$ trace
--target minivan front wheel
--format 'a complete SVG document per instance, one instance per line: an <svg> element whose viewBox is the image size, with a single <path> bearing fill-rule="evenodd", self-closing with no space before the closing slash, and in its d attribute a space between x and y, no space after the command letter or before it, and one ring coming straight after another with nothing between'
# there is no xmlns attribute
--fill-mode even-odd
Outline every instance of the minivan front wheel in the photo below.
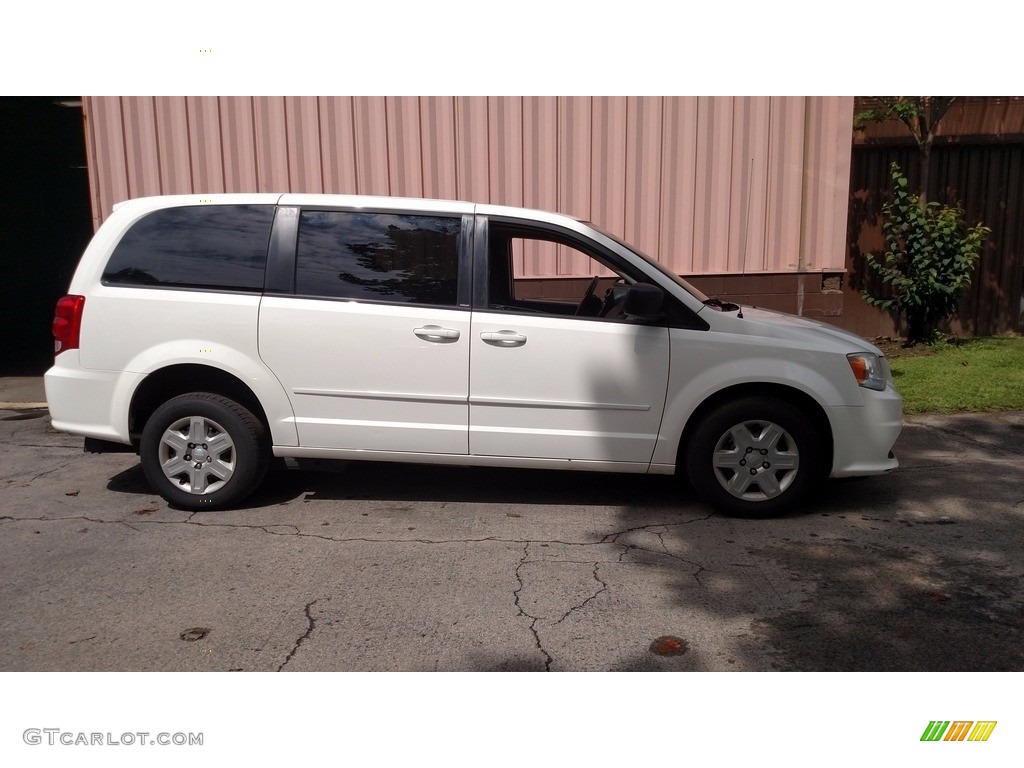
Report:
<svg viewBox="0 0 1024 768"><path fill-rule="evenodd" d="M719 407L700 423L688 445L686 464L691 481L702 498L723 511L739 515L762 517L784 512L805 496L822 477L821 440L812 423L800 410L784 401L757 398L736 401Z"/></svg>
<svg viewBox="0 0 1024 768"><path fill-rule="evenodd" d="M178 507L191 510L221 508L240 502L258 485L266 471L269 455L263 424L248 409L225 397L209 393L189 393L172 398L156 409L147 422L142 435L140 455L144 472L151 486L170 503Z"/></svg>

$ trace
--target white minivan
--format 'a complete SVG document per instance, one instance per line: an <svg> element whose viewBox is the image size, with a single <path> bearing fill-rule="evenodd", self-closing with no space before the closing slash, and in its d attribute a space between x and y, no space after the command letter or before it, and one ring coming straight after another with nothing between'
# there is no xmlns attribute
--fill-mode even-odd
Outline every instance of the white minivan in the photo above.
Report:
<svg viewBox="0 0 1024 768"><path fill-rule="evenodd" d="M151 486L177 508L202 509L236 505L258 486L272 457L391 461L688 475L699 496L722 511L767 516L790 508L825 478L880 474L898 466L891 449L901 429L901 403L882 352L859 337L828 325L709 298L635 249L587 222L547 212L452 201L302 194L143 197L119 205L90 242L54 318L56 360L44 379L54 427L86 437L86 450L136 450ZM564 265L560 272L591 275L589 280L531 278L541 263Z"/></svg>

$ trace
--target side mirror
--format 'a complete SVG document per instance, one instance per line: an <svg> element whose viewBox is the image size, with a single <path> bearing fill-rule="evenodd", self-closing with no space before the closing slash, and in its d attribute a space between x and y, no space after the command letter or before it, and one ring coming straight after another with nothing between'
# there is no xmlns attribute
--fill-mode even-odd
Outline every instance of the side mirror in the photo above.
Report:
<svg viewBox="0 0 1024 768"><path fill-rule="evenodd" d="M664 292L656 286L644 283L637 283L629 287L624 303L623 314L630 318L645 321L655 320L660 317L664 299Z"/></svg>

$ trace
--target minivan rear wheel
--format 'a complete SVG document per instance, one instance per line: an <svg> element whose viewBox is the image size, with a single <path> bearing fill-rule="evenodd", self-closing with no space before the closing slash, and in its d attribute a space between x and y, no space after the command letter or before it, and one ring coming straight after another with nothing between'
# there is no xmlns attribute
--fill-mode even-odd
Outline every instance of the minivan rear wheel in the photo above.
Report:
<svg viewBox="0 0 1024 768"><path fill-rule="evenodd" d="M704 500L725 512L749 517L764 517L781 513L793 507L815 487L822 477L822 456L821 439L810 420L797 408L786 402L769 398L749 398L725 404L712 412L699 424L688 444L686 455L686 467L694 488Z"/></svg>
<svg viewBox="0 0 1024 768"><path fill-rule="evenodd" d="M157 408L147 422L142 434L140 456L144 473L151 486L170 503L178 507L192 510L222 508L237 504L252 492L262 479L267 469L269 454L264 426L247 408L225 397L210 393L189 393L172 398Z"/></svg>

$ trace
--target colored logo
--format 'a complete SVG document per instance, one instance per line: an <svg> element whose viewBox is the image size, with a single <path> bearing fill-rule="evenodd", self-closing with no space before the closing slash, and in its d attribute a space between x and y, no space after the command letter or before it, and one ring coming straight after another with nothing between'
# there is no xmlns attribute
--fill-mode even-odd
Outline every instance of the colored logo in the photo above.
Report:
<svg viewBox="0 0 1024 768"><path fill-rule="evenodd" d="M998 721L930 721L920 740L925 741L987 741Z"/></svg>

